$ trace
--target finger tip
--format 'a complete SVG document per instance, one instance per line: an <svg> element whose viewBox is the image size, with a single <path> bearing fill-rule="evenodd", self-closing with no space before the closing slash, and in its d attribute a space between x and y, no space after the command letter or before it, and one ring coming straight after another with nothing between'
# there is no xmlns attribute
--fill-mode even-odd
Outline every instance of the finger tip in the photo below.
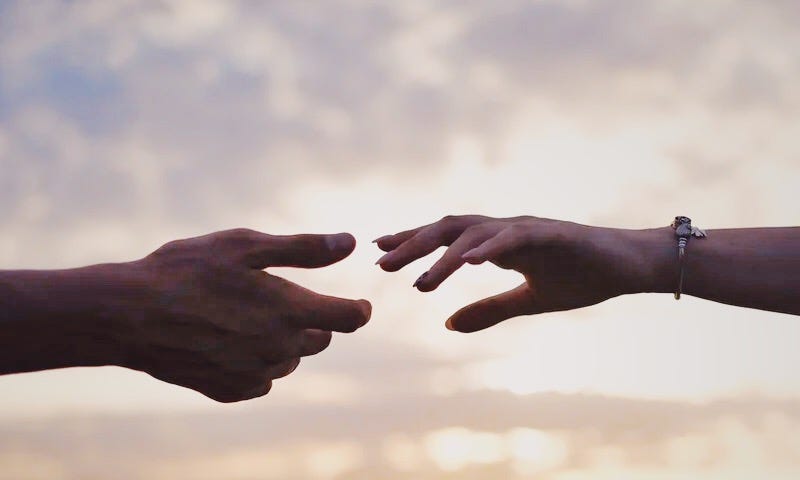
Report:
<svg viewBox="0 0 800 480"><path fill-rule="evenodd" d="M341 233L333 234L326 236L325 242L328 250L336 252L348 253L348 254L354 250L357 242L354 236L349 233L343 232Z"/></svg>
<svg viewBox="0 0 800 480"><path fill-rule="evenodd" d="M379 262L381 263L377 263L381 269L387 272L393 272L397 271L397 267L387 262Z"/></svg>
<svg viewBox="0 0 800 480"><path fill-rule="evenodd" d="M390 237L390 235L386 235L375 238L376 239L372 240L372 243L380 243L386 239Z"/></svg>
<svg viewBox="0 0 800 480"><path fill-rule="evenodd" d="M292 373L299 367L301 360L298 356L292 363L291 363L285 376L286 376Z"/></svg>
<svg viewBox="0 0 800 480"><path fill-rule="evenodd" d="M307 342L304 350L303 355L315 355L326 349L330 344L332 340L332 332L330 331L310 328L305 330L305 341Z"/></svg>
<svg viewBox="0 0 800 480"><path fill-rule="evenodd" d="M448 330L452 331L456 331L456 330L453 325L453 321L452 318L451 318L446 321L445 326Z"/></svg>
<svg viewBox="0 0 800 480"><path fill-rule="evenodd" d="M377 260L376 260L375 264L381 266L381 268L383 268L385 263L387 263L388 258L389 260L390 255L391 254L387 253L383 255Z"/></svg>
<svg viewBox="0 0 800 480"><path fill-rule="evenodd" d="M416 288L423 292L422 287L422 286L428 276L429 272L426 271L417 278L412 285L412 288Z"/></svg>
<svg viewBox="0 0 800 480"><path fill-rule="evenodd" d="M365 320L364 324L368 322L371 317L372 311L372 305L370 301L363 299L359 299L358 303L364 316L366 320Z"/></svg>

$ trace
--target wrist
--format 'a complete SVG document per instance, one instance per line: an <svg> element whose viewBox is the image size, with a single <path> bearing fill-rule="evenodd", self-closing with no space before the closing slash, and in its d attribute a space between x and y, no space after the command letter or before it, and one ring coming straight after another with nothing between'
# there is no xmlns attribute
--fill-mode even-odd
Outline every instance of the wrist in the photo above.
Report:
<svg viewBox="0 0 800 480"><path fill-rule="evenodd" d="M623 230L624 243L630 254L630 261L633 268L633 275L627 283L627 293L672 293L676 287L678 269L674 230L668 226L654 229L634 230Z"/></svg>
<svg viewBox="0 0 800 480"><path fill-rule="evenodd" d="M0 364L4 373L8 373L78 366L124 365L126 356L124 319L129 297L138 290L136 269L132 263L98 265L67 270L3 272L2 283L11 294L11 300L3 304L4 312L0 319L7 334L2 346L4 351Z"/></svg>

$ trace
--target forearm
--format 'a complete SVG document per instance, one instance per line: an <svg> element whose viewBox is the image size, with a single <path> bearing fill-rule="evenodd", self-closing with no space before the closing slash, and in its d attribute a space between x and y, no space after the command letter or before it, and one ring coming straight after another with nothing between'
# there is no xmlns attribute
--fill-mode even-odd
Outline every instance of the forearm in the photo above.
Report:
<svg viewBox="0 0 800 480"><path fill-rule="evenodd" d="M124 355L119 343L122 338L118 320L120 301L130 294L131 287L125 264L109 264L66 270L38 271L0 271L0 373L4 374L76 366L92 366L121 364Z"/></svg>
<svg viewBox="0 0 800 480"><path fill-rule="evenodd" d="M688 242L682 293L727 304L800 315L800 227L780 228L762 228L709 230L707 238L693 238ZM679 267L674 234L670 228L638 231L639 245L647 245L642 251L651 257L650 278L643 282L648 287L639 291L670 292L676 289ZM670 246L665 248L664 241Z"/></svg>

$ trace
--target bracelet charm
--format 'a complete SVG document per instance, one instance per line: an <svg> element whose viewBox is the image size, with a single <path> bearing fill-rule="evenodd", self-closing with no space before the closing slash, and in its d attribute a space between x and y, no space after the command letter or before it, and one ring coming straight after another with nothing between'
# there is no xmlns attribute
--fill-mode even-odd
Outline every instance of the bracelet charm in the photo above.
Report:
<svg viewBox="0 0 800 480"><path fill-rule="evenodd" d="M671 226L675 231L677 242L679 266L678 284L674 296L675 300L679 300L681 295L683 282L686 252L686 248L691 237L702 238L707 236L706 232L699 228L691 225L691 218L684 216L676 216Z"/></svg>

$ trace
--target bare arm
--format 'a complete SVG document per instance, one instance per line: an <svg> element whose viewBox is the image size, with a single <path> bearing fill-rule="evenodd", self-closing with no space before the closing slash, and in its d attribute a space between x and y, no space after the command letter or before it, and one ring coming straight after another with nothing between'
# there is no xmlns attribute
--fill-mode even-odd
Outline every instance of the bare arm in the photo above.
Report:
<svg viewBox="0 0 800 480"><path fill-rule="evenodd" d="M612 229L533 217L520 217L500 219L472 215L445 218L436 223L379 238L375 241L386 254L377 262L384 270L395 271L445 245L449 246L442 258L414 284L421 291L432 291L465 263L476 264L491 262L502 268L518 270L525 278L525 283L510 291L479 301L456 312L447 322L448 328L468 332L482 329L516 316L571 309L589 306L620 295L647 292L673 292L677 286L678 266L675 235L670 227L645 230ZM800 227L718 230L710 230L708 238L691 240L689 244L683 293L728 304L800 315Z"/></svg>
<svg viewBox="0 0 800 480"><path fill-rule="evenodd" d="M100 265L78 269L50 271L0 271L0 373L5 374L75 366L95 366L121 364L124 359L119 311L116 315L111 311L121 309L124 302L144 293L142 285L138 284L133 263L112 265Z"/></svg>
<svg viewBox="0 0 800 480"><path fill-rule="evenodd" d="M356 244L350 234L277 236L241 229L170 242L142 260L59 271L0 271L0 374L76 366L117 365L142 371L164 381L191 388L219 401L237 401L267 394L273 380L292 373L303 356L318 354L330 344L332 332L353 332L368 321L371 311L370 303L321 295L262 270L270 266L323 267L349 256Z"/></svg>
<svg viewBox="0 0 800 480"><path fill-rule="evenodd" d="M800 315L800 227L776 228L727 229L711 231L712 237L690 244L691 254L687 259L686 292L695 296L728 304Z"/></svg>

